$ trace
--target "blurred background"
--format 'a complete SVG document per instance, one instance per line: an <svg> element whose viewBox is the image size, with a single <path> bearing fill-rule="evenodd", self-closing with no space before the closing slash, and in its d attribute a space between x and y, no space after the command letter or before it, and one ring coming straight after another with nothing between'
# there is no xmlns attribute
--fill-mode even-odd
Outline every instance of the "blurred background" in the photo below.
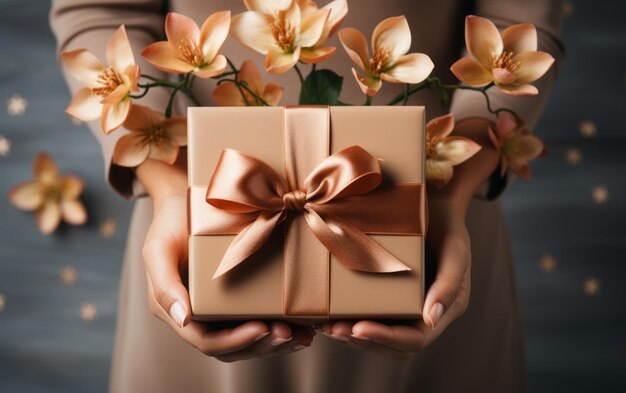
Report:
<svg viewBox="0 0 626 393"><path fill-rule="evenodd" d="M0 217L0 392L106 392L114 334L118 283L131 205L104 186L99 147L85 126L70 119L63 111L70 98L57 66L54 40L48 28L48 0L0 0ZM626 392L626 235L625 134L623 117L626 110L626 24L618 17L626 15L626 2L609 0L571 1L565 3L564 39L567 49L567 59L548 108L535 131L545 139L550 154L533 165L534 180L529 183L518 181L504 194L503 203L513 241L524 330L531 392ZM5 197L11 186L31 178L32 160L42 150L53 155L62 172L71 172L83 178L87 185L82 198L89 212L89 223L81 227L62 226L53 236L41 236L31 214L17 211Z"/></svg>

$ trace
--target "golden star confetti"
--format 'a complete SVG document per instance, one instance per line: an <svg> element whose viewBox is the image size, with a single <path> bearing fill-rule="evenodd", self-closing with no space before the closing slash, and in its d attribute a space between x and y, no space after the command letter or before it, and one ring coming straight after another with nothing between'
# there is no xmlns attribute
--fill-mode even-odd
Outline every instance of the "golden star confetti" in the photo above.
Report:
<svg viewBox="0 0 626 393"><path fill-rule="evenodd" d="M555 257L550 254L546 253L548 254L545 254L541 257L539 262L541 270L545 272L551 272L555 270L557 266L557 261Z"/></svg>
<svg viewBox="0 0 626 393"><path fill-rule="evenodd" d="M1 135L0 136L0 156L5 157L9 155L11 147L11 142L5 137Z"/></svg>
<svg viewBox="0 0 626 393"><path fill-rule="evenodd" d="M601 186L599 186L594 187L591 191L592 197L594 202L597 204L606 204L608 200L609 194L609 192L606 186L599 185Z"/></svg>
<svg viewBox="0 0 626 393"><path fill-rule="evenodd" d="M572 15L574 11L574 7L572 3L570 1L566 1L563 3L563 7L562 11L564 16L567 17L571 16Z"/></svg>
<svg viewBox="0 0 626 393"><path fill-rule="evenodd" d="M26 109L28 105L27 100L19 95L20 94L16 94L7 100L7 113L11 116L22 116L26 113Z"/></svg>
<svg viewBox="0 0 626 393"><path fill-rule="evenodd" d="M69 286L69 285L73 285L76 281L77 277L77 273L74 267L70 266L65 266L61 271L60 275L62 283Z"/></svg>
<svg viewBox="0 0 626 393"><path fill-rule="evenodd" d="M581 163L582 159L582 154L580 150L576 148L571 148L565 151L565 160L568 164L573 165L577 165Z"/></svg>
<svg viewBox="0 0 626 393"><path fill-rule="evenodd" d="M117 231L117 223L115 219L110 218L106 220L100 225L100 230L99 230L101 237L106 238L110 238L114 236Z"/></svg>
<svg viewBox="0 0 626 393"><path fill-rule="evenodd" d="M596 136L598 131L596 126L595 123L590 120L584 120L579 123L579 130L582 136L584 137L591 138Z"/></svg>
<svg viewBox="0 0 626 393"><path fill-rule="evenodd" d="M86 322L90 322L94 320L96 318L97 314L97 307L95 304L91 303L83 303L80 310L80 314L82 319Z"/></svg>
<svg viewBox="0 0 626 393"><path fill-rule="evenodd" d="M588 277L583 283L583 289L586 294L590 296L594 296L597 295L600 289L600 283L598 279L593 277Z"/></svg>
<svg viewBox="0 0 626 393"><path fill-rule="evenodd" d="M5 309L6 301L6 295L2 294L0 294L0 312L4 310Z"/></svg>

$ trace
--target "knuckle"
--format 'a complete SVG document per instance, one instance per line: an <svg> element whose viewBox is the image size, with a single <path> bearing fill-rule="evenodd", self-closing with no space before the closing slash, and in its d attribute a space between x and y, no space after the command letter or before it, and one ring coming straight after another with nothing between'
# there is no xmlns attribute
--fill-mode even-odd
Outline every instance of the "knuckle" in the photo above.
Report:
<svg viewBox="0 0 626 393"><path fill-rule="evenodd" d="M156 302L162 306L163 307L165 307L168 301L170 293L170 287L162 283L159 283L154 285L154 295Z"/></svg>

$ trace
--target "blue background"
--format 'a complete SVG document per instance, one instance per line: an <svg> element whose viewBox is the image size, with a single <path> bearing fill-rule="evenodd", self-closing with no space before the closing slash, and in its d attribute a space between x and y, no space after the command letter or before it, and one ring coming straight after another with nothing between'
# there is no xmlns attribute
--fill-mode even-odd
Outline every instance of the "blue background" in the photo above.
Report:
<svg viewBox="0 0 626 393"><path fill-rule="evenodd" d="M0 311L0 392L97 392L106 390L113 341L120 269L131 204L116 196L103 182L99 147L85 126L75 125L63 112L70 98L56 63L54 39L49 31L47 16L49 2L38 0L0 0L0 134L13 142L9 156L0 158L0 291L7 301ZM533 164L534 180L529 183L517 181L502 198L513 242L525 335L531 392L626 391L626 225L625 175L626 47L626 2L605 0L571 1L563 32L568 54L557 86L544 117L535 131L546 140L550 155ZM32 159L43 149L54 156L62 171L72 172L84 178L87 184L83 199L91 216L86 227L62 227L53 237L41 236L31 215L15 210L4 197L12 185L30 178ZM9 116L5 103L16 93L28 100L25 116ZM74 285L64 285L59 276L64 266L73 266L79 275ZM118 231L108 239L99 233L100 225L110 218L118 223ZM81 304L92 303L98 308L96 318L88 323L81 318ZM579 130L579 123L591 119L598 129L596 137L584 137ZM591 189L602 185L610 191L607 203L594 203ZM540 260L545 253L553 255L558 264L551 273L541 269ZM583 162L571 166L564 158L567 149L580 149ZM582 286L588 278L596 278L601 286L595 295L588 294Z"/></svg>

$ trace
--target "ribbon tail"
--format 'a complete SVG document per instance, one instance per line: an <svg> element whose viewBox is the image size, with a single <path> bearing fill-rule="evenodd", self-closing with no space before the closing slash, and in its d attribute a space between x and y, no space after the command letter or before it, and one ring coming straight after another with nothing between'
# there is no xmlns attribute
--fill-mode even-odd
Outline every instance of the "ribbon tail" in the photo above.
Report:
<svg viewBox="0 0 626 393"><path fill-rule="evenodd" d="M338 216L330 213L320 205L306 204L304 215L309 226L318 240L349 269L358 271L384 273L412 270L355 226Z"/></svg>
<svg viewBox="0 0 626 393"><path fill-rule="evenodd" d="M273 212L263 212L249 225L240 232L233 240L229 246L212 278L212 280L226 273L244 261L260 248L268 239L276 226L280 222L283 217L283 212Z"/></svg>

